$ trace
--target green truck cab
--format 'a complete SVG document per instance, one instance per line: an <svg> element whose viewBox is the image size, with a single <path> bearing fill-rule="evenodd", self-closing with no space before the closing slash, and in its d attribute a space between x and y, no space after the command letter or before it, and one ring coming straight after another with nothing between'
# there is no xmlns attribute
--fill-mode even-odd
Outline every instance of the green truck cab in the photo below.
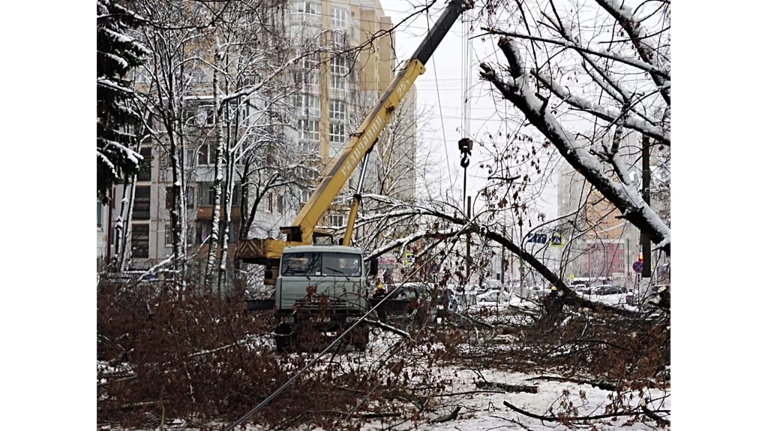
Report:
<svg viewBox="0 0 768 431"><path fill-rule="evenodd" d="M284 351L297 344L297 338L301 329L310 327L315 334L334 334L339 335L365 314L369 308L366 266L362 250L353 247L337 245L304 245L285 248L281 256L274 293L276 314L279 323L276 332L276 342L278 351ZM359 348L365 348L368 341L368 327L360 323L351 334L350 342ZM375 274L375 262L371 272Z"/></svg>

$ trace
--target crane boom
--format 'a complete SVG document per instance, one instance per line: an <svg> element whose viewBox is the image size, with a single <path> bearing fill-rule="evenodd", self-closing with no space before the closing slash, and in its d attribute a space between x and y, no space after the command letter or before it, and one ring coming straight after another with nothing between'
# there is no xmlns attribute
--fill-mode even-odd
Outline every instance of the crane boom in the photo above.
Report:
<svg viewBox="0 0 768 431"><path fill-rule="evenodd" d="M236 258L249 262L269 265L279 258L283 248L290 245L311 244L315 233L315 227L345 184L356 167L368 151L373 147L380 133L410 89L417 77L425 72L425 65L456 20L463 12L473 7L473 0L451 0L425 38L397 75L347 143L333 167L325 176L312 195L302 208L290 226L280 228L287 235L287 241L271 239L252 239L240 242L237 247ZM359 198L354 201L349 223L353 225ZM348 244L352 229L348 227L344 242Z"/></svg>

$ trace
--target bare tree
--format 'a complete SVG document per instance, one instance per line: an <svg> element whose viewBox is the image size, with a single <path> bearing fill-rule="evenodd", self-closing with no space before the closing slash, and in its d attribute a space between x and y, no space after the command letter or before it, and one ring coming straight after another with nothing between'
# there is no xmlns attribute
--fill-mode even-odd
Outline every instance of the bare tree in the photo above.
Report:
<svg viewBox="0 0 768 431"><path fill-rule="evenodd" d="M194 100L198 87L203 79L199 66L200 48L203 31L210 23L210 18L201 4L187 4L180 2L159 2L152 0L135 1L139 15L145 20L139 37L150 51L150 60L137 72L134 85L142 96L139 101L144 117L144 126L155 145L162 150L161 177L165 175L164 169L170 168L171 198L170 214L172 234L172 266L177 279L184 283L187 274L188 236L190 217L187 213L189 182L194 168L191 147L204 131L197 125Z"/></svg>
<svg viewBox="0 0 768 431"><path fill-rule="evenodd" d="M633 9L618 2L597 0L597 8L589 2L577 2L569 8L558 7L552 2L525 2L503 5L490 12L486 33L501 36L498 44L506 61L505 65L481 64L481 77L494 85L503 98L513 103L527 122L538 130L558 151L562 157L609 201L622 212L622 216L646 234L662 249L670 253L671 233L669 226L649 204L645 202L630 172L638 160L622 156L625 136L631 131L638 132L655 140L657 147L669 145L671 76L670 71L670 21L668 3L644 2ZM588 118L582 124L586 126L570 133L562 121L572 119L576 115Z"/></svg>

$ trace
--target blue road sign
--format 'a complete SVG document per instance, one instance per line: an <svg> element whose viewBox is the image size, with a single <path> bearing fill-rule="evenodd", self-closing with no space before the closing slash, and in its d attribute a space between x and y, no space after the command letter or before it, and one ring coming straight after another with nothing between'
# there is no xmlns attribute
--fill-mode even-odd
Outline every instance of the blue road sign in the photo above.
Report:
<svg viewBox="0 0 768 431"><path fill-rule="evenodd" d="M640 273L642 270L643 262L639 261L637 261L633 263L632 268L635 272Z"/></svg>

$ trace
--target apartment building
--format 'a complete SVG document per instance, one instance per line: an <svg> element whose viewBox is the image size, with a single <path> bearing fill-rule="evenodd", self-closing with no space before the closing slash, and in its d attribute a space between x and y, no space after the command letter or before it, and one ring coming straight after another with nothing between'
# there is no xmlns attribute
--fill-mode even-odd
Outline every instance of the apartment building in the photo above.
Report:
<svg viewBox="0 0 768 431"><path fill-rule="evenodd" d="M314 154L318 175L309 178L303 187L292 184L257 193L256 189L247 189L244 197L240 185L241 165L236 165L228 236L226 240L233 251L240 227L251 215L240 213L243 198L252 209L258 194L259 200L248 237L279 237L279 226L288 225L310 194L314 184L333 164L353 131L390 82L395 68L394 35L388 32L393 25L377 0L294 1L285 3L289 6L278 18L296 52L305 52L312 47L322 48L318 54L306 56L279 80L294 86L292 93L281 100L279 118L262 118L258 121L284 124L272 135L279 136L283 146L292 148L290 154L266 151L265 161L271 158L296 158ZM97 251L106 261L118 255L124 247L130 256L130 269L148 269L171 255L173 238L171 227L172 179L167 143L148 141L142 144L141 154L144 159L135 183L127 188L120 184L112 189L112 207L99 207L101 223L97 233ZM211 232L213 215L215 150L213 105L210 90L211 75L191 61L190 75L195 87L184 101L184 161L188 256L198 256L201 269L208 249L205 243ZM381 176L386 157L404 160L390 175L398 175L400 197L412 198L416 180L412 171L416 135L415 120L410 122L397 147L374 156L369 164L365 192L379 193L383 181L393 181ZM329 212L324 224L341 227L346 221L348 200L340 199ZM250 118L251 110L267 104L263 95L239 101L236 108L243 118ZM415 91L403 110L404 115L415 115ZM205 59L213 54L205 46L195 46L195 55ZM130 226L123 222L124 206L131 206ZM127 242L121 245L119 232L128 228ZM370 39L374 35L379 36L359 50L350 49ZM245 122L239 125L244 136L253 125ZM136 85L140 85L148 78L137 72ZM353 174L349 185L357 188L357 174ZM220 237L225 226L221 224Z"/></svg>

